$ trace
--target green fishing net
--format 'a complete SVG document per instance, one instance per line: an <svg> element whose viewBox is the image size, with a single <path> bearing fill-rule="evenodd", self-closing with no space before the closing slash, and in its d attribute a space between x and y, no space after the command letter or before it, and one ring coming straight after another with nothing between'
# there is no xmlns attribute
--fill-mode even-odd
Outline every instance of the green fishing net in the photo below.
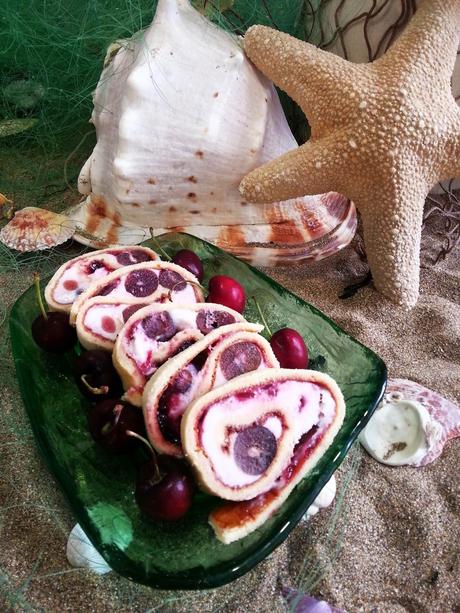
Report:
<svg viewBox="0 0 460 613"><path fill-rule="evenodd" d="M0 26L2 45L0 56L0 192L13 201L15 209L34 206L60 211L79 201L76 183L79 171L95 144L94 129L88 122L92 109L92 92L97 84L108 45L116 39L129 37L151 24L156 4L154 0L1 0L0 5ZM264 23L327 49L357 19L367 23L377 17L376 2L309 0L193 0L194 6L223 29L242 35L251 24ZM339 495L324 535L326 560L317 564L310 548L303 552L299 568L297 588L312 591L337 557L346 520L344 496L349 482L357 468L358 455L355 450L343 468ZM20 276L38 270L43 276L49 274L68 258L82 252L85 248L74 246L21 255L0 244L0 274L4 280L8 274ZM155 603L150 610L192 610L191 604L200 602L200 595L160 594L153 597L151 591L118 578L104 579L116 594L119 610L136 609L146 598ZM28 559L30 573L26 581L21 581L0 569L0 605L5 610L36 610L28 603L27 591L32 584L40 580L40 562L43 552L37 551ZM36 469L36 456L25 450L25 443L31 440L31 432L24 414L3 405L0 414L1 454L8 452L27 454L31 470ZM50 518L50 529L66 534L69 517L58 494L51 488L45 492L31 491L27 504L40 518ZM0 367L2 375L0 394L18 395L8 340L7 325L8 309L3 303L0 307ZM283 95L282 102L291 127L299 142L308 138L308 127L302 114L293 102ZM242 582L216 593L214 610L236 610L238 594ZM0 536L8 512L15 502L0 500ZM0 225L4 224L11 213L8 202L0 201ZM326 24L321 16L335 1L334 19ZM0 479L12 480L11 489L20 488L22 483L13 483L16 477L2 475ZM64 565L55 569L55 575L74 571ZM401 10L405 11L410 3L403 1Z"/></svg>

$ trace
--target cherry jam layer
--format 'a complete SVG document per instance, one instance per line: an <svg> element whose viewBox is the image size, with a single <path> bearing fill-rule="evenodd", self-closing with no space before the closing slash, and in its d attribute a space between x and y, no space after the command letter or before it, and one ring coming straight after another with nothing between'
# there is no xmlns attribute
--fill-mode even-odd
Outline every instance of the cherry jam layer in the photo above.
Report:
<svg viewBox="0 0 460 613"><path fill-rule="evenodd" d="M237 502L227 502L211 512L210 519L218 531L230 530L242 527L249 522L256 523L259 517L269 509L272 513L282 504L281 497L285 489L292 486L300 480L303 467L323 439L330 424L324 423L321 428L315 426L302 435L294 450L291 460L271 489L250 500Z"/></svg>

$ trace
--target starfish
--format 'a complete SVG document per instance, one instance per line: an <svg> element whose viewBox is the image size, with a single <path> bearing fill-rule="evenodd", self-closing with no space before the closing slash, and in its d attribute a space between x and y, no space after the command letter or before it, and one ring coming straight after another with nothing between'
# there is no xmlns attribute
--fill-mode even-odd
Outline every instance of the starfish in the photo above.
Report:
<svg viewBox="0 0 460 613"><path fill-rule="evenodd" d="M330 191L338 191L353 200L361 214L367 255L376 288L394 302L410 307L416 303L419 291L420 244L424 203L428 192L437 181L460 175L460 111L452 95L450 82L460 38L460 0L425 0L405 30L384 56L368 64L355 64L288 35L263 26L251 26L244 38L245 52L255 65L300 105L311 126L311 139L303 145L249 173L241 182L240 190L246 200L263 203Z"/></svg>

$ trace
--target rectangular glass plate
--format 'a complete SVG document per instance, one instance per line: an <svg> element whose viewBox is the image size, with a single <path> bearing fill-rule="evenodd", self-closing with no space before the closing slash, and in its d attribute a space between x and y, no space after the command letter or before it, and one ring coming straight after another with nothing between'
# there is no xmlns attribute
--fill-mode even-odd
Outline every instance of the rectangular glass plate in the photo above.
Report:
<svg viewBox="0 0 460 613"><path fill-rule="evenodd" d="M250 570L284 541L339 465L381 399L386 385L386 367L380 358L347 334L318 310L255 269L210 244L189 235L176 233L162 235L158 240L170 255L181 248L192 249L203 259L206 283L214 274L225 274L234 277L245 287L248 296L256 296L272 330L287 326L297 329L306 340L313 365L332 376L342 389L346 402L346 416L342 427L332 444L314 468L294 490L278 512L254 533L230 545L224 545L217 540L207 520L209 512L216 504L217 499L201 493L196 496L192 509L180 522L152 522L143 518L136 506L133 495L136 471L142 458L140 454L112 457L95 445L88 433L86 419L87 400L81 396L74 382L72 369L76 354L73 350L62 356L54 356L38 349L31 336L31 323L38 313L33 287L26 291L13 306L10 323L13 352L21 393L37 442L45 460L67 498L76 518L93 543L114 570L131 579L155 587L166 589L198 589L215 587L230 582ZM258 322L259 318L252 301L248 299L247 320ZM146 245L155 249L155 245L147 240Z"/></svg>

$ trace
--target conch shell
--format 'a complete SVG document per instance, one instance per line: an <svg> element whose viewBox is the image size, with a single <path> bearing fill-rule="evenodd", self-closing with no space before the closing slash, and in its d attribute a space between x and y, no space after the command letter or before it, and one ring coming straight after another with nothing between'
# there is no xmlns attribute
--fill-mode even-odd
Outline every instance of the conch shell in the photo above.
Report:
<svg viewBox="0 0 460 613"><path fill-rule="evenodd" d="M284 259L318 259L348 244L356 228L355 206L343 196L333 193L265 205L246 203L237 191L240 181L249 171L297 146L286 120L274 86L246 59L237 38L209 22L185 0L159 0L154 22L146 31L111 46L95 94L92 118L98 138L94 151L81 170L78 186L86 201L71 211L71 215L86 232L110 243L135 244L149 237L148 228L153 226L157 234L169 229L189 231L245 258L260 263L274 262ZM76 240L90 242L80 236Z"/></svg>

